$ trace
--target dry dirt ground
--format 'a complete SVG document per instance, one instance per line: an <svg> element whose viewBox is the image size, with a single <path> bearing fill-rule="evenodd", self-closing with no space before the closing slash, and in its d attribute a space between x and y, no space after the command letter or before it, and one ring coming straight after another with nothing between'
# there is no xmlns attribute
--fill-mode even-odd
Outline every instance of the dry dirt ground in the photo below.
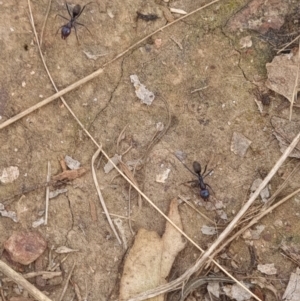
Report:
<svg viewBox="0 0 300 301"><path fill-rule="evenodd" d="M289 108L282 106L286 101L275 95L260 114L253 93L254 83L266 80L265 63L271 61L274 54L270 45L260 38L257 32L244 30L228 31L227 23L248 1L225 0L201 11L155 35L106 68L100 76L64 96L66 100L84 125L110 156L116 154L118 136L126 125L125 137L120 144L120 153L133 146L123 157L124 163L145 158L142 167L136 171L136 179L143 191L162 211L167 212L170 200L180 194L194 203L199 201L199 190L181 184L195 178L176 158L175 153L181 154L187 166L191 167L195 159L205 166L209 161L214 173L204 179L213 188L212 199L223 201L229 221L249 197L249 189L254 179L265 176L281 155L270 121L272 115L288 118ZM60 268L66 273L76 261L73 278L84 296L87 289L88 301L115 299L123 260L127 250L118 244L102 212L91 174L91 159L97 148L58 99L0 131L0 171L9 166L18 166L20 177L11 184L0 184L0 197L7 209L18 212L19 223L0 217L0 247L14 231L33 230L32 224L45 208L45 189L38 189L5 203L5 199L46 182L47 162L51 162L53 176L61 172L58 158L70 155L90 171L66 186L69 191L50 201L48 225L36 228L48 240L48 250L44 256L46 265L50 247L67 246L80 251L70 255ZM92 32L91 36L84 27L78 26L77 31L80 41L78 46L74 30L65 41L55 32L67 21L55 15L68 16L63 0L54 0L51 6L43 37L42 51L51 74L60 90L93 72L132 44L167 23L159 5L153 1L95 1L87 6L79 20ZM0 1L0 60L0 113L2 122L55 93L42 64L29 20L27 0ZM295 265L281 255L279 245L284 240L300 243L299 224L300 208L298 195L260 222L266 227L260 239L254 242L260 263L275 263L278 275L266 276L281 294L285 289L290 273L295 270ZM110 213L124 217L128 216L129 185L113 171L106 175L103 171L106 160L97 160L97 174L102 192ZM215 237L202 235L200 228L208 222L183 203L180 207L184 231L205 250ZM165 220L144 200L142 208L132 223L133 231L142 227L163 234ZM199 257L199 251L188 245L179 255L170 276L172 280L181 274ZM137 74L141 82L157 96L149 107L139 101L130 80L131 74ZM246 244L242 239L229 246L241 271L247 269L250 259ZM253 142L243 158L231 152L231 140L234 132L241 133ZM40 35L49 1L32 0L32 6L36 29ZM295 159L289 159L270 183L271 194L283 181L283 176L296 165ZM169 5L190 12L203 5L204 1L179 0L170 1ZM147 152L148 146L156 132L157 123L168 124L169 112L171 116L170 127L164 136ZM50 282L41 290L49 293L51 300L57 300L62 288L62 283L54 284ZM157 13L159 18L151 23L136 18L136 11ZM131 233L126 219L121 219L129 249L135 238ZM252 36L252 47L243 49L238 42L248 34ZM169 178L163 183L157 183L155 176L170 168ZM132 215L138 211L136 192L131 191ZM209 211L199 205L198 209L214 220L218 220L215 210ZM299 182L299 172L294 181L281 195L286 195ZM96 205L97 221L91 218L92 203ZM71 300L74 291L69 287L65 300ZM99 55L96 60L89 59L85 53ZM300 116L296 108L292 119L299 120ZM31 267L23 267L23 271L30 271ZM57 263L63 255L56 255ZM190 92L205 87L194 94ZM256 276L264 276L257 271Z"/></svg>

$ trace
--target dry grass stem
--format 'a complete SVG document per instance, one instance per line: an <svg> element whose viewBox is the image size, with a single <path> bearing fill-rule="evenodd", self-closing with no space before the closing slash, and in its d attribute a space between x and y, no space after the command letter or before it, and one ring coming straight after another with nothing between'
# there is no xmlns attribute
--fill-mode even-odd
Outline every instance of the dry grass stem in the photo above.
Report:
<svg viewBox="0 0 300 301"><path fill-rule="evenodd" d="M253 218L248 224L233 235L233 236L226 240L226 242L219 247L213 254L212 257L214 257L225 248L228 244L239 236L243 233L248 229L254 225L261 219L266 215L274 210L288 200L297 194L300 193L300 188L298 189L281 200L272 206L266 209Z"/></svg>
<svg viewBox="0 0 300 301"><path fill-rule="evenodd" d="M161 95L160 95L165 105L168 116L168 120L166 125L165 126L161 132L157 131L151 140L143 156L142 155L142 160L146 160L145 159L148 155L150 151L156 143L161 140L161 138L165 135L169 128L171 124L171 113L169 108L169 104L167 100Z"/></svg>
<svg viewBox="0 0 300 301"><path fill-rule="evenodd" d="M130 219L130 218L131 217L122 216L117 214L109 213L111 217L112 216L117 217L123 219ZM105 214L105 212L102 212L102 214ZM134 221L136 220L131 219L133 221Z"/></svg>
<svg viewBox="0 0 300 301"><path fill-rule="evenodd" d="M66 280L66 282L59 298L58 301L62 301L64 297L66 291L71 277L74 269L75 267L75 262L74 262L72 267L70 271Z"/></svg>
<svg viewBox="0 0 300 301"><path fill-rule="evenodd" d="M295 174L297 172L300 165L300 162L298 162L294 169L292 171L286 178L284 181L276 190L264 205L264 207L269 207L274 201L281 191L285 188L289 181Z"/></svg>
<svg viewBox="0 0 300 301"><path fill-rule="evenodd" d="M94 154L92 158L91 166L92 168L92 174L94 182L99 198L101 205L106 215L106 217L112 230L114 233L120 245L122 244L122 242L111 219L108 211L104 200L98 183L96 174L94 166L95 159L97 158L101 151L101 148L99 148Z"/></svg>
<svg viewBox="0 0 300 301"><path fill-rule="evenodd" d="M66 260L70 254L70 253L66 255L60 262L57 263L52 267L48 269L53 272L54 271L65 261L66 261Z"/></svg>
<svg viewBox="0 0 300 301"><path fill-rule="evenodd" d="M49 200L49 197L50 189L49 185L47 185L46 188L46 193L45 210L45 220L44 224L47 225L48 219ZM49 161L48 162L48 166L47 177L46 179L47 183L49 183L51 179L51 165Z"/></svg>
<svg viewBox="0 0 300 301"><path fill-rule="evenodd" d="M75 292L77 299L77 301L82 301L82 299L79 287L76 283L73 284Z"/></svg>
<svg viewBox="0 0 300 301"><path fill-rule="evenodd" d="M119 160L121 170L138 188L138 184L134 177L134 173L131 172L125 163L121 160ZM131 214L131 188L132 186L129 187L128 200L128 214L129 218L128 221L130 230L132 234L133 236L134 234L134 230L133 232L131 221L132 221ZM140 215L139 214L142 208L142 198L140 193L138 193L138 210L136 214L134 216ZM135 173L135 168L134 171Z"/></svg>
<svg viewBox="0 0 300 301"><path fill-rule="evenodd" d="M208 88L210 86L204 86L206 87L199 88L192 91L191 90L191 94L204 90Z"/></svg>
<svg viewBox="0 0 300 301"><path fill-rule="evenodd" d="M177 196L180 198L180 199L194 210L205 219L211 223L214 224L216 223L208 217L197 209L195 206L184 197L180 195Z"/></svg>
<svg viewBox="0 0 300 301"><path fill-rule="evenodd" d="M4 295L3 289L1 287L0 289L0 293L2 300L2 301L6 301L6 299Z"/></svg>
<svg viewBox="0 0 300 301"><path fill-rule="evenodd" d="M120 142L124 139L125 133L125 131L128 126L128 124L126 124L122 131L120 133L117 140L117 147L116 147L118 155L120 153L119 149L120 145Z"/></svg>
<svg viewBox="0 0 300 301"><path fill-rule="evenodd" d="M289 46L294 43L298 38L299 40L300 35L297 36L297 37L287 44L281 49L277 51L277 55L278 54L283 51Z"/></svg>
<svg viewBox="0 0 300 301"><path fill-rule="evenodd" d="M290 107L290 112L289 119L291 122L292 116L293 105L294 103L296 98L297 100L298 84L299 74L300 58L300 41L299 39L298 54L298 58L297 69L297 73L296 75L294 87L292 95Z"/></svg>
<svg viewBox="0 0 300 301"><path fill-rule="evenodd" d="M52 0L49 0L46 13L44 21L42 27L40 37L40 48L42 45L44 30L48 19L49 11L50 13L51 4Z"/></svg>
<svg viewBox="0 0 300 301"><path fill-rule="evenodd" d="M40 271L38 272L31 272L26 274L22 274L22 276L26 279L30 279L38 276L42 276L44 280L45 279L49 279L63 275L62 274L62 272L54 272L44 271ZM2 278L1 281L5 282L9 282L13 281L13 279L9 278Z"/></svg>
<svg viewBox="0 0 300 301"><path fill-rule="evenodd" d="M21 286L32 296L37 300L40 301L51 301L51 299L49 298L41 292L34 286L23 277L23 276L16 272L5 263L4 262L0 260L0 271L8 277L10 278L16 283Z"/></svg>

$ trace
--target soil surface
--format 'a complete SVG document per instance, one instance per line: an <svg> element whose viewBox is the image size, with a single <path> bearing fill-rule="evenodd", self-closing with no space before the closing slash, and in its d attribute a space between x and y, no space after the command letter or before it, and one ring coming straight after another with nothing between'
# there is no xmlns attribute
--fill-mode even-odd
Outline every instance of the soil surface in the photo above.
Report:
<svg viewBox="0 0 300 301"><path fill-rule="evenodd" d="M66 101L86 128L109 156L125 153L121 159L132 167L139 162L134 176L142 191L166 214L171 199L180 195L197 206L198 210L222 225L227 223L219 217L213 205L209 211L199 196L199 188L183 184L196 179L177 158L175 154L191 169L193 161L201 162L202 170L209 163L208 170L214 169L204 180L209 185L212 205L221 201L229 222L249 197L253 181L266 175L281 155L270 121L272 115L289 119L289 102L271 92L270 105L264 105L262 114L258 109L255 99L259 100L254 90L263 85L267 77L265 65L275 54L274 46L261 36L264 32L240 25L238 29L231 25L236 15L246 7L249 1L224 0L204 9L154 35L105 68L102 74L64 96ZM76 265L72 278L88 301L116 299L124 257L134 240L128 221L129 207L133 218L132 229L135 234L141 227L163 234L165 219L144 200L139 211L137 194L115 170L105 175L103 168L106 163L105 157L98 158L95 164L99 184L108 210L124 232L125 246L120 246L111 229L101 207L92 176L91 159L97 148L80 127L59 99L26 116L0 131L0 172L10 166L17 166L21 175L10 184L0 184L0 199L6 210L15 211L18 217L17 223L6 217L0 217L0 249L14 231L29 230L39 231L48 242L48 248L43 257L46 270L51 247L66 246L80 251L72 254L59 266L65 275L60 281L49 280L42 289L53 300L57 300L62 290L63 281L75 261ZM66 40L60 38L60 27L69 22L58 15L69 18L64 2L52 1L42 40L42 53L55 83L60 90L88 75L139 40L167 23L162 6L181 9L190 12L205 4L205 1L180 0L167 2L134 0L130 1L94 1L86 6L78 21L87 27L77 25L78 44L74 29ZM27 0L0 1L0 61L0 115L3 122L55 93L42 63L29 19ZM283 240L299 244L300 197L296 196L261 221L265 228L259 239L253 241L260 264L275 263L277 275L267 276L257 271L252 275L265 278L282 294L296 265L282 255L279 247ZM78 160L89 172L65 185L67 192L50 200L48 224L33 228L32 223L40 218L45 209L45 188L39 187L46 181L48 160L51 164L51 174L56 175L62 172L59 160L67 155ZM184 203L180 207L184 231L205 250L213 241L215 237L202 234L201 227L210 223ZM176 260L169 279L175 279L194 263L201 253L195 248L188 244ZM247 271L250 261L249 251L243 238L232 243L227 251L233 257L240 271ZM138 99L130 79L133 74L156 96L149 107ZM32 0L31 4L37 32L40 37L48 5L47 1ZM297 163L296 159L288 159L271 182L269 187L271 195ZM240 133L252 142L244 156L236 155L231 148L233 133ZM296 173L293 180L279 196L284 196L297 187L300 173ZM151 21L137 19L136 12L156 14L158 19ZM159 123L170 127L160 140L155 140ZM157 182L155 177L169 169L170 173L164 183ZM250 47L243 45L242 39L250 35L252 43ZM71 300L74 291L70 285L64 300ZM293 111L293 121L300 120L299 108ZM65 254L53 254L55 262L62 260ZM293 14L294 6L290 5L283 15ZM29 265L17 268L25 272L33 270ZM235 274L235 269L225 260L224 265ZM117 147L118 138L125 127L125 134ZM267 301L275 297L266 289ZM15 293L7 289L8 299ZM181 15L173 14L176 20ZM257 14L264 13L258 9Z"/></svg>

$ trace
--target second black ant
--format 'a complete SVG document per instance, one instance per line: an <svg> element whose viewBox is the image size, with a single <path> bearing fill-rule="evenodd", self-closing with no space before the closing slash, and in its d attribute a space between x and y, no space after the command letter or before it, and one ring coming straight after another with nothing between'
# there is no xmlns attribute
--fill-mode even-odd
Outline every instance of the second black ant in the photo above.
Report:
<svg viewBox="0 0 300 301"><path fill-rule="evenodd" d="M191 171L182 161L181 163L193 174L198 178L197 180L189 181L190 182L196 182L200 189L200 195L203 200L206 201L209 199L210 193L208 189L208 187L211 188L208 184L204 182L204 178L209 174L210 174L211 170L209 171L205 174L207 166L207 164L202 174L201 172L201 166L199 162L195 161L193 163L193 170L195 171Z"/></svg>
<svg viewBox="0 0 300 301"><path fill-rule="evenodd" d="M74 28L78 44L79 44L79 38L78 40L76 25L79 25L85 27L91 35L92 35L88 28L83 24L78 22L77 20L80 16L84 10L86 6L94 2L89 2L81 8L81 6L79 4L75 5L71 10L69 6L66 2L66 7L69 15L71 19L70 20L67 18L59 14L57 15L64 19L69 21L69 22L59 28L57 32L61 29L61 37L62 39L66 39L70 34L71 33L71 29Z"/></svg>

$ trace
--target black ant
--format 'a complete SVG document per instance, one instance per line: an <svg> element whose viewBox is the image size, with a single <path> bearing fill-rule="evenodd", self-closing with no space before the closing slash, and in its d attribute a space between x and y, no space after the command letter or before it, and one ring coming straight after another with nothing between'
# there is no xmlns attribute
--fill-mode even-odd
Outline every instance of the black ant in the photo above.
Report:
<svg viewBox="0 0 300 301"><path fill-rule="evenodd" d="M193 163L193 168L194 172L189 169L183 162L181 162L190 172L196 176L197 176L198 180L189 181L189 182L193 182L197 181L199 183L197 183L200 189L200 194L201 198L205 201L207 201L210 195L210 193L207 187L209 187L211 188L208 184L204 182L204 179L212 170L209 171L205 174L207 166L206 164L203 174L202 172L201 174L201 166L199 162L195 161Z"/></svg>
<svg viewBox="0 0 300 301"><path fill-rule="evenodd" d="M71 33L71 29L74 28L77 40L78 44L79 42L79 38L78 40L76 25L80 25L86 28L91 35L92 35L88 28L83 24L78 22L77 20L80 16L87 5L92 3L94 2L90 2L83 6L81 10L81 6L78 4L73 7L71 11L66 1L66 6L68 13L71 18L70 20L67 18L59 14L57 15L70 22L60 27L57 32L58 32L61 27L61 37L62 39L66 39L70 34Z"/></svg>

